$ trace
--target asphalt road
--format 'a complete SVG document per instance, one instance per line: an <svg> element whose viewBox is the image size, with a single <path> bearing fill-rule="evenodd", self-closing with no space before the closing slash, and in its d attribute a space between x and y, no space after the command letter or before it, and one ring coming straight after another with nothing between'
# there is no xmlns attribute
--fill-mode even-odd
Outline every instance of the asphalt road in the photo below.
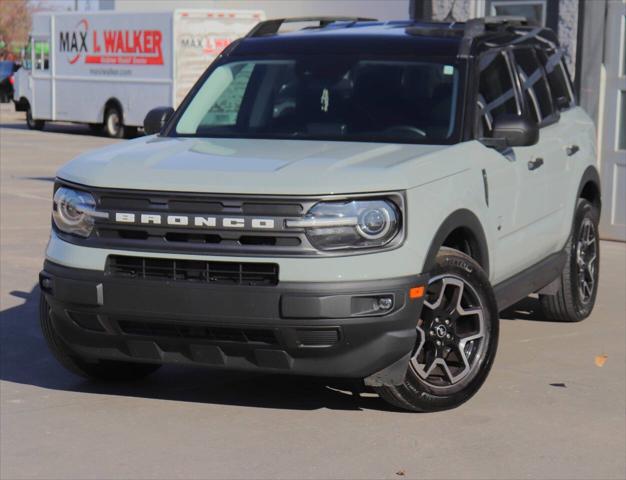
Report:
<svg viewBox="0 0 626 480"><path fill-rule="evenodd" d="M43 132L26 131L22 114L17 115L5 104L0 109L1 270L0 275L0 478L247 478L561 478L626 478L626 244L602 242L600 291L594 315L581 324L562 324L543 321L532 301L502 315L500 348L491 374L481 391L467 404L456 410L433 414L414 414L392 411L373 394L351 395L346 385L279 376L228 375L207 370L165 367L144 382L124 385L95 385L63 371L47 350L38 327L36 282L49 232L52 180L57 168L80 152L108 144L113 140L92 136L86 126L56 125ZM607 355L602 368L595 364L598 355Z"/></svg>

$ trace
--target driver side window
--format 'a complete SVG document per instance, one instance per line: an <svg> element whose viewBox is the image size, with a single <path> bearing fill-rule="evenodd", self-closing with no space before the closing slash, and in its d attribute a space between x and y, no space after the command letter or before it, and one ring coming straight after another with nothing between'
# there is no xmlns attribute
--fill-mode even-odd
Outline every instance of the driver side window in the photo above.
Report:
<svg viewBox="0 0 626 480"><path fill-rule="evenodd" d="M480 71L477 104L479 118L477 124L477 137L490 136L492 131L494 118L502 114L521 115L521 108L516 93L508 61L503 52L499 52L495 54L486 54L479 62Z"/></svg>

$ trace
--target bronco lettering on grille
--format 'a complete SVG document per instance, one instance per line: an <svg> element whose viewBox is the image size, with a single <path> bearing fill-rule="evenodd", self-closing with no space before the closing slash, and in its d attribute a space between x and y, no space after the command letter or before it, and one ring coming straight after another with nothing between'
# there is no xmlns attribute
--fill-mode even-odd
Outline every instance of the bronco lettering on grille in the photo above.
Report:
<svg viewBox="0 0 626 480"><path fill-rule="evenodd" d="M270 218L223 217L211 216L183 215L143 214L139 214L123 212L116 212L113 220L117 223L149 225L188 226L200 228L218 228L239 229L262 230L272 230L277 228L277 220Z"/></svg>

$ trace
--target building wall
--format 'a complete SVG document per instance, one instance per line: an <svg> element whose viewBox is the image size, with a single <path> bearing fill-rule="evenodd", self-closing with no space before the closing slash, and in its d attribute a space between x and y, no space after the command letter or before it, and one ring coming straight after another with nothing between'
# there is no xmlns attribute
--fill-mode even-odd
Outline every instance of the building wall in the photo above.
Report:
<svg viewBox="0 0 626 480"><path fill-rule="evenodd" d="M575 71L576 47L578 16L578 0L559 0L559 10L558 33L560 43L565 52L566 59L570 72L574 77ZM485 0L432 0L432 11L433 19L438 20L443 20L452 8L452 14L455 20L462 21L478 16L488 16L491 12L485 11L488 7L488 2ZM547 0L551 2L555 0Z"/></svg>
<svg viewBox="0 0 626 480"><path fill-rule="evenodd" d="M377 18L382 20L403 19L409 19L409 0L277 0L175 0L115 0L115 11L161 11L182 8L223 9L261 9L265 11L267 18L273 18L316 15L332 15L361 16Z"/></svg>

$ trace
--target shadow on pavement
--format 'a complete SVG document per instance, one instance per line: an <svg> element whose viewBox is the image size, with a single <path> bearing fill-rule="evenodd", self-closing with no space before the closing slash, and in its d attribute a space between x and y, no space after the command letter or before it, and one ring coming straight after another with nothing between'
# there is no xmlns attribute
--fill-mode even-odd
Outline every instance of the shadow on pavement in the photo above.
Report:
<svg viewBox="0 0 626 480"><path fill-rule="evenodd" d="M200 403L209 403L264 408L311 410L323 408L342 410L357 410L366 409L389 410L388 405L374 395L364 393L362 387L355 382L283 375L266 375L237 372L222 372L199 367L190 367L166 365L148 378L133 383L97 383L80 378L64 370L53 357L43 339L39 325L38 313L39 289L37 285L29 292L12 291L10 295L25 300L22 304L0 311L0 380L51 389L98 394L115 395ZM501 313L501 319L529 320L533 321L544 319L537 299L528 298Z"/></svg>
<svg viewBox="0 0 626 480"><path fill-rule="evenodd" d="M358 410L365 409L388 410L387 405L376 396L354 394L350 391L359 389L354 383L283 375L265 375L235 372L223 372L197 367L165 366L148 378L133 383L96 383L83 379L65 371L57 362L49 351L40 331L38 314L39 290L36 285L30 292L13 291L10 295L25 300L22 304L0 311L0 380L56 390L202 403L208 403L263 408L310 410L325 408L339 410Z"/></svg>
<svg viewBox="0 0 626 480"><path fill-rule="evenodd" d="M538 298L528 297L499 313L502 320L516 320L539 321L551 321L545 316Z"/></svg>

